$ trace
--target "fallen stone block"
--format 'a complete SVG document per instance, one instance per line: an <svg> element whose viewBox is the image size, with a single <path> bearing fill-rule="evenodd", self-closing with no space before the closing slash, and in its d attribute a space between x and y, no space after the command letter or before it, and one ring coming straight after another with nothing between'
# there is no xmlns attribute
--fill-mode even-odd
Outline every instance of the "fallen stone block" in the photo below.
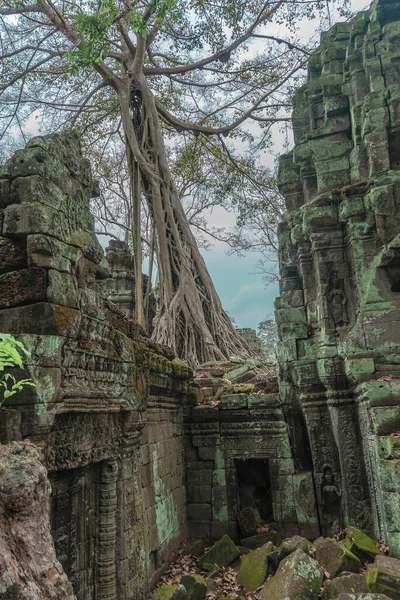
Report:
<svg viewBox="0 0 400 600"><path fill-rule="evenodd" d="M299 549L303 550L306 554L309 554L311 546L311 543L305 538L301 536L296 535L292 537L283 540L279 548L279 560L282 560L292 553L296 550Z"/></svg>
<svg viewBox="0 0 400 600"><path fill-rule="evenodd" d="M309 556L302 550L298 549L291 554L281 562L276 573L267 583L263 588L261 592L261 600L285 600L289 599L308 600L317 600L324 576L323 570L314 559Z"/></svg>
<svg viewBox="0 0 400 600"><path fill-rule="evenodd" d="M357 594L371 592L363 574L349 573L344 572L334 579L325 581L324 590L322 594L322 600L336 600L342 593L351 594Z"/></svg>
<svg viewBox="0 0 400 600"><path fill-rule="evenodd" d="M204 600L207 593L207 584L205 580L202 576L198 575L184 575L181 579L181 583L185 588L187 592L188 596L188 600Z"/></svg>
<svg viewBox="0 0 400 600"><path fill-rule="evenodd" d="M318 562L330 575L333 578L341 573L346 571L354 573L358 573L362 567L360 560L342 544L338 543L331 539L327 538L316 545L315 557Z"/></svg>
<svg viewBox="0 0 400 600"><path fill-rule="evenodd" d="M367 557L371 557L373 558L378 555L382 555L382 552L378 548L374 540L355 527L348 527L346 530L345 546L362 561Z"/></svg>
<svg viewBox="0 0 400 600"><path fill-rule="evenodd" d="M384 556L377 556L374 563L368 567L367 576L367 582L372 592L385 594L393 600L400 600L400 560Z"/></svg>
<svg viewBox="0 0 400 600"><path fill-rule="evenodd" d="M245 590L247 592L255 591L264 584L267 575L269 560L268 556L271 552L271 543L257 549L242 557L238 577L238 582Z"/></svg>
<svg viewBox="0 0 400 600"><path fill-rule="evenodd" d="M228 566L236 559L240 556L240 551L228 535L224 535L221 539L214 544L211 549L202 556L199 562L199 567L206 570L213 571L216 565L219 567L224 567Z"/></svg>

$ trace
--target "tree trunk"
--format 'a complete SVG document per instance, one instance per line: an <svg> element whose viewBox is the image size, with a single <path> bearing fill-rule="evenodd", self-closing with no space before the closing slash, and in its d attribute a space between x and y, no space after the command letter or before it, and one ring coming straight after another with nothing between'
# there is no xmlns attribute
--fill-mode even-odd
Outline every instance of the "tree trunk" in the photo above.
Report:
<svg viewBox="0 0 400 600"><path fill-rule="evenodd" d="M208 361L225 360L234 355L245 358L251 356L251 350L235 330L230 319L223 309L221 303L190 228L171 177L154 98L143 75L139 79L133 91L135 100L133 117L130 91L123 89L119 90L122 120L126 137L134 157L140 168L144 191L151 215L154 221L157 241L156 250L160 279L160 308L153 334L155 340L170 347L193 367Z"/></svg>

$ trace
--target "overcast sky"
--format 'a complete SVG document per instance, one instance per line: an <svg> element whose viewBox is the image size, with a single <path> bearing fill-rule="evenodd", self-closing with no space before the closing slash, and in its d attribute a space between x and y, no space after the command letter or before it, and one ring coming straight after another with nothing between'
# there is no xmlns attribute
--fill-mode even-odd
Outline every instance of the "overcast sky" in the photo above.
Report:
<svg viewBox="0 0 400 600"><path fill-rule="evenodd" d="M266 314L273 311L274 300L279 294L279 284L271 284L266 288L260 275L256 275L258 257L256 253L249 253L243 257L226 255L226 249L222 243L214 245L212 249L203 253L206 263L225 309L231 317L234 317L238 327L250 327L256 329L258 324ZM211 215L209 222L216 226L227 225L232 216L221 210L217 210ZM315 36L318 25L316 21L308 21L302 25L301 32L305 39L309 39ZM275 138L273 151L275 155L282 152L283 139L281 134L277 131ZM367 8L370 4L363 0L352 0L352 10L357 11ZM274 157L265 155L264 160L267 165L272 166L274 162Z"/></svg>

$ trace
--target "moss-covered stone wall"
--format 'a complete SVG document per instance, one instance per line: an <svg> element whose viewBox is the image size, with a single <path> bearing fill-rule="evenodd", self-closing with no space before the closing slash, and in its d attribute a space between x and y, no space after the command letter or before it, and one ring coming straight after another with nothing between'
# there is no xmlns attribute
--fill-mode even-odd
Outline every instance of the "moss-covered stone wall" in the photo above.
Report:
<svg viewBox="0 0 400 600"><path fill-rule="evenodd" d="M333 532L345 524L358 526L390 544L394 554L400 555L400 472L398 466L400 442L400 53L400 2L393 0L376 0L369 11L361 12L350 22L337 24L322 36L320 49L310 58L307 83L296 92L294 114L295 148L280 160L280 189L285 198L287 213L280 229L280 297L275 303L280 340L278 348L280 392L298 465L312 461L321 526L326 534Z"/></svg>
<svg viewBox="0 0 400 600"><path fill-rule="evenodd" d="M169 563L179 545L186 540L186 516L181 411L190 372L168 350L150 342L118 306L107 299L104 292L111 277L110 266L94 233L94 223L88 207L93 188L89 162L82 157L77 135L66 134L33 138L24 150L18 151L0 172L0 331L16 335L31 353L24 374L36 383L6 402L0 416L0 441L29 439L42 449L42 457L52 483L52 527L57 555L72 582L78 599L138 600L148 598L150 586Z"/></svg>

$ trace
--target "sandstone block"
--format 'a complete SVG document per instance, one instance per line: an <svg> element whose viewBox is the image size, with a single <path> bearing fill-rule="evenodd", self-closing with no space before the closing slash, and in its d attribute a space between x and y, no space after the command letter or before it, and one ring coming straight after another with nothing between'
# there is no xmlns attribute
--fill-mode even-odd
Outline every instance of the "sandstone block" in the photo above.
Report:
<svg viewBox="0 0 400 600"><path fill-rule="evenodd" d="M307 555L310 552L311 544L306 538L296 535L292 537L284 540L283 540L279 548L279 560L283 560L285 558L290 554L299 549L303 550Z"/></svg>
<svg viewBox="0 0 400 600"><path fill-rule="evenodd" d="M400 560L384 556L377 556L374 563L368 567L367 576L367 582L373 592L385 594L393 600L400 600Z"/></svg>
<svg viewBox="0 0 400 600"><path fill-rule="evenodd" d="M332 577L336 577L340 573L346 571L354 573L358 573L361 568L361 563L359 559L342 544L341 544L329 538L319 542L316 548L315 557L318 562Z"/></svg>
<svg viewBox="0 0 400 600"><path fill-rule="evenodd" d="M238 577L238 582L245 590L247 592L255 591L264 584L267 574L269 561L268 556L271 551L270 544L266 544L266 545L251 552L242 557Z"/></svg>
<svg viewBox="0 0 400 600"><path fill-rule="evenodd" d="M267 583L263 588L261 592L261 600L287 600L287 598L293 599L310 600L317 600L319 595L324 575L323 569L319 566L317 562L310 557L302 549L297 549L280 563L279 567L276 573Z"/></svg>
<svg viewBox="0 0 400 600"><path fill-rule="evenodd" d="M378 555L382 555L382 552L377 548L376 544L373 539L366 535L358 529L354 527L348 527L346 530L345 544L348 549L362 560L367 556L374 558L374 557Z"/></svg>
<svg viewBox="0 0 400 600"><path fill-rule="evenodd" d="M219 567L228 566L240 556L240 551L228 535L224 535L221 539L214 544L211 549L204 554L200 560L199 563L200 568L208 570L214 570L216 564Z"/></svg>
<svg viewBox="0 0 400 600"><path fill-rule="evenodd" d="M207 584L205 580L202 576L198 575L186 575L181 578L181 583L185 588L187 592L188 596L188 600L204 600L207 593Z"/></svg>
<svg viewBox="0 0 400 600"><path fill-rule="evenodd" d="M325 581L324 590L322 596L322 600L335 600L343 593L349 594L364 593L371 592L363 574L348 573L344 572L334 579Z"/></svg>

